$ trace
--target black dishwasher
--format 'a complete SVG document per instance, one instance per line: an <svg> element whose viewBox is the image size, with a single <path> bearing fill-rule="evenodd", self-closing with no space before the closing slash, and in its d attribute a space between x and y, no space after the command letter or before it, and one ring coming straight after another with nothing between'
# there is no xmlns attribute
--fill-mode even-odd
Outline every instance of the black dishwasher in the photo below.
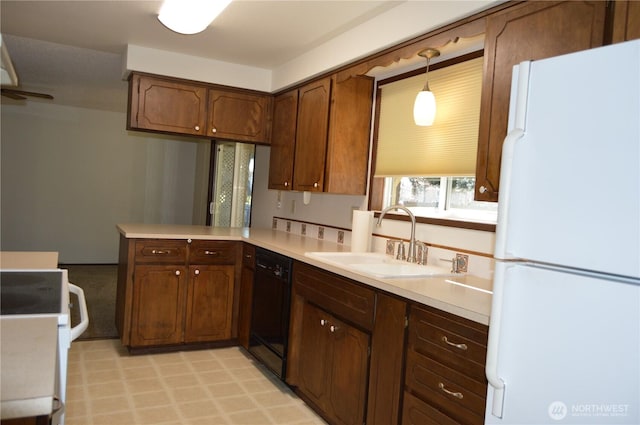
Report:
<svg viewBox="0 0 640 425"><path fill-rule="evenodd" d="M251 326L249 351L262 363L282 380L285 378L291 289L291 268L292 262L290 258L259 247L256 250L256 260L253 293Z"/></svg>

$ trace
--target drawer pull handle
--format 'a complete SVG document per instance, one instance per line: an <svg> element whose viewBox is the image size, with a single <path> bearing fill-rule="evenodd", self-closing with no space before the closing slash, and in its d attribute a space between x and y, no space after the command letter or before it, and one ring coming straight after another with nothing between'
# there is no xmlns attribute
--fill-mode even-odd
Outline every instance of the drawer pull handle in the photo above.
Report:
<svg viewBox="0 0 640 425"><path fill-rule="evenodd" d="M442 341L449 345L457 348L464 351L465 350L467 350L467 345L463 343L459 344L454 343L449 341L447 337L443 335L442 340Z"/></svg>
<svg viewBox="0 0 640 425"><path fill-rule="evenodd" d="M457 398L459 399L463 399L463 394L460 392L456 392L448 390L447 390L442 382L440 382L439 385L438 385L441 390L447 394Z"/></svg>
<svg viewBox="0 0 640 425"><path fill-rule="evenodd" d="M246 253L245 258L250 259L252 258L252 255L248 254L247 255Z"/></svg>
<svg viewBox="0 0 640 425"><path fill-rule="evenodd" d="M152 254L157 255L166 255L170 254L170 251L166 250L159 250L153 249L151 252Z"/></svg>
<svg viewBox="0 0 640 425"><path fill-rule="evenodd" d="M218 255L218 252L216 251L212 251L206 250L204 251L205 255Z"/></svg>

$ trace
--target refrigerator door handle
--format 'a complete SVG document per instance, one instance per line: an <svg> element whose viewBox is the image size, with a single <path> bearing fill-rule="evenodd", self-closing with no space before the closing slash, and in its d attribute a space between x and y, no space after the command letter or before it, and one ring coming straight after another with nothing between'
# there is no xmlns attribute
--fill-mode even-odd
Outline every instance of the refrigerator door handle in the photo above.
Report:
<svg viewBox="0 0 640 425"><path fill-rule="evenodd" d="M504 401L505 383L498 375L498 353L500 340L502 317L502 308L505 276L504 275L507 265L501 262L496 262L494 277L494 281L491 313L487 348L487 352L485 372L489 384L493 389L493 401L491 409L491 414L502 419Z"/></svg>
<svg viewBox="0 0 640 425"><path fill-rule="evenodd" d="M506 239L509 217L509 208L511 193L511 185L513 166L517 144L525 135L526 119L531 61L526 61L514 66L513 74L508 133L503 143L501 162L499 199L498 206L498 223L496 229L496 243L493 257L500 259L510 258L506 251Z"/></svg>
<svg viewBox="0 0 640 425"><path fill-rule="evenodd" d="M496 230L496 242L494 256L499 259L508 259L506 251L506 232L509 219L509 204L513 157L516 143L525 136L524 130L517 128L510 131L506 137L503 146L501 168L499 200L498 205L498 216L499 218Z"/></svg>

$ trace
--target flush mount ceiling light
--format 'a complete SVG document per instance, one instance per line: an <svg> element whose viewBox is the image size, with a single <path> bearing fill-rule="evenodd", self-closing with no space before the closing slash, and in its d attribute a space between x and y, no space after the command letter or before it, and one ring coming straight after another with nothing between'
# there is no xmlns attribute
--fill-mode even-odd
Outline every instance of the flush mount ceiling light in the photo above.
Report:
<svg viewBox="0 0 640 425"><path fill-rule="evenodd" d="M158 16L158 20L166 27L175 32L183 34L195 34L204 31L219 14L230 4L232 0L165 0Z"/></svg>
<svg viewBox="0 0 640 425"><path fill-rule="evenodd" d="M436 110L436 105L435 98L429 87L427 78L423 89L417 95L414 104L414 112L413 110L415 124L419 126L431 126L435 118ZM427 65L425 77L428 76L430 58L439 56L440 52L437 50L432 48L428 48L418 53L418 55L427 58Z"/></svg>

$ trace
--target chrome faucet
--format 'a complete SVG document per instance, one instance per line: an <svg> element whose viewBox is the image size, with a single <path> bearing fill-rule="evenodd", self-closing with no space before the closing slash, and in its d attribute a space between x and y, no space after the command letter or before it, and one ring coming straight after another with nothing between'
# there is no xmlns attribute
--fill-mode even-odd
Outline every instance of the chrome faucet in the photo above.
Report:
<svg viewBox="0 0 640 425"><path fill-rule="evenodd" d="M409 209L402 205L397 204L388 207L382 210L378 218L377 222L377 226L380 227L382 223L382 219L387 212L391 210L401 210L407 213L411 220L411 235L409 245L407 258L407 262L416 263L416 248L415 232L416 220L414 215Z"/></svg>

